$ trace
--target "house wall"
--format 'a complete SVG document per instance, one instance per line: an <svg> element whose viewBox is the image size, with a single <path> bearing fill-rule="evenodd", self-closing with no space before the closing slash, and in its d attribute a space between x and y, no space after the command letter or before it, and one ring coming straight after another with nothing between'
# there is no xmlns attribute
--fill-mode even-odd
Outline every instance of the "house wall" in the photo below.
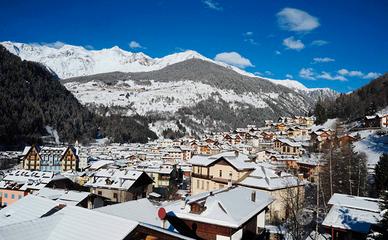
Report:
<svg viewBox="0 0 388 240"><path fill-rule="evenodd" d="M287 211L286 200L289 195L293 195L296 196L298 191L298 187L291 187L293 188L274 190L275 191L270 191L262 190L269 194L275 199L273 203L269 206L269 210L267 216L267 221L272 222L276 222L277 220L281 220L286 218ZM299 198L301 203L304 202L304 198L305 194L304 190L304 186L299 186Z"/></svg>
<svg viewBox="0 0 388 240"><path fill-rule="evenodd" d="M17 201L23 197L27 195L27 192L17 190L7 189L0 189L0 206L7 206L12 204Z"/></svg>

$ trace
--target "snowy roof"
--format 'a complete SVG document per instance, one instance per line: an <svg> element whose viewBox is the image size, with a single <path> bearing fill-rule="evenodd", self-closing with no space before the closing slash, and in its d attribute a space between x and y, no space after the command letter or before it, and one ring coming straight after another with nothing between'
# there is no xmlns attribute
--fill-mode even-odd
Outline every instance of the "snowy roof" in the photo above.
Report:
<svg viewBox="0 0 388 240"><path fill-rule="evenodd" d="M109 215L78 207L74 207L66 207L52 215L30 221L21 222L16 224L0 227L0 238L10 240L28 239L29 240L65 240L69 239L78 240L89 239L120 240L124 239L138 226L137 222ZM23 228L23 232L19 230Z"/></svg>
<svg viewBox="0 0 388 240"><path fill-rule="evenodd" d="M144 172L133 170L111 169L101 169L95 173L94 177L90 178L88 182L84 185L87 187L96 187L109 188L125 190L129 190L136 181Z"/></svg>
<svg viewBox="0 0 388 240"><path fill-rule="evenodd" d="M249 162L246 162L250 160L248 156L244 154L239 153L239 154L234 153L236 152L224 152L215 155L209 156L197 155L190 159L189 161L192 165L207 166L208 166L217 161L221 159L223 159L230 163L232 166L239 170L252 169L254 168L254 164Z"/></svg>
<svg viewBox="0 0 388 240"><path fill-rule="evenodd" d="M295 147L301 147L301 144L296 142L294 142L288 139L276 139L279 141L290 146Z"/></svg>
<svg viewBox="0 0 388 240"><path fill-rule="evenodd" d="M98 208L94 209L96 211L112 215L123 218L153 225L159 226L161 225L161 221L157 213L159 208L153 204L146 198L142 198L144 199L134 200L112 205Z"/></svg>
<svg viewBox="0 0 388 240"><path fill-rule="evenodd" d="M112 164L115 162L111 160L99 160L91 164L90 168L88 169L97 170L107 165Z"/></svg>
<svg viewBox="0 0 388 240"><path fill-rule="evenodd" d="M4 208L0 210L0 227L6 225L18 223L24 221L28 221L34 219L39 218L49 212L59 204L54 201L48 199L35 196L31 195L27 195L27 196Z"/></svg>
<svg viewBox="0 0 388 240"><path fill-rule="evenodd" d="M94 211L79 207L68 206L57 212L53 215L63 215L63 216L59 223L53 230L49 239L61 240L74 239L98 239L111 240L124 239L138 224L137 222Z"/></svg>
<svg viewBox="0 0 388 240"><path fill-rule="evenodd" d="M26 170L13 170L13 171L7 174L0 182L0 188L8 188L15 189L15 187L20 190L26 190L30 189L35 190L41 189L47 185L54 177L55 175L51 172L32 171Z"/></svg>
<svg viewBox="0 0 388 240"><path fill-rule="evenodd" d="M85 192L69 190L59 189L43 188L34 194L34 195L50 199L67 205L76 205L78 204L88 197L91 193L89 192Z"/></svg>
<svg viewBox="0 0 388 240"><path fill-rule="evenodd" d="M330 210L322 224L324 226L342 229L349 230L356 232L365 233L369 232L370 228L372 224L377 224L381 217L379 213L362 210L344 207L338 206L333 206Z"/></svg>
<svg viewBox="0 0 388 240"><path fill-rule="evenodd" d="M374 212L378 212L380 211L379 204L380 200L376 198L361 197L350 195L335 193L334 193L332 197L330 199L328 203L328 204L338 206L348 207L351 208L363 210Z"/></svg>
<svg viewBox="0 0 388 240"><path fill-rule="evenodd" d="M250 175L240 182L238 184L249 187L268 190L274 190L297 186L304 185L304 182L300 181L297 177L287 174L280 175L276 174L274 170L266 168L262 166L257 166L256 168Z"/></svg>
<svg viewBox="0 0 388 240"><path fill-rule="evenodd" d="M218 191L208 192L199 195L195 195L187 198L187 203L182 210L182 200L165 206L167 214L174 214L179 218L195 221L209 223L234 228L238 228L254 216L262 211L273 202L273 198L269 194L244 187L238 186L238 187L222 189ZM206 209L200 213L191 213L190 204L194 203L202 203ZM253 192L255 195L255 201L250 200Z"/></svg>

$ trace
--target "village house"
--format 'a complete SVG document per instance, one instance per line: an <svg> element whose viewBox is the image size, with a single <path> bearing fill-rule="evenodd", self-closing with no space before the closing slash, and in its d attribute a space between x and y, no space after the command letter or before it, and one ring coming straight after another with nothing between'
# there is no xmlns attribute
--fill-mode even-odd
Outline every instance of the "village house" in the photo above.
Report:
<svg viewBox="0 0 388 240"><path fill-rule="evenodd" d="M78 149L72 146L64 147L43 147L41 148L35 145L29 147L25 147L23 152L23 156L22 165L24 169L29 170L43 171L52 172L58 173L72 170L75 171L79 169L79 164Z"/></svg>
<svg viewBox="0 0 388 240"><path fill-rule="evenodd" d="M370 128L376 127L380 127L381 119L379 115L377 113L376 115L366 116L365 115L364 122L365 127Z"/></svg>
<svg viewBox="0 0 388 240"><path fill-rule="evenodd" d="M243 186L263 191L273 197L274 201L269 207L269 211L267 213L267 220L274 223L284 219L289 215L288 209L289 207L287 204L290 197L296 198L298 196L300 200L300 203L304 202L304 188L305 182L294 176L290 174L283 172L276 173L274 170L267 168L263 166L257 165L254 171L249 174L246 178L236 184Z"/></svg>
<svg viewBox="0 0 388 240"><path fill-rule="evenodd" d="M276 139L274 142L274 146L273 144L274 149L282 154L297 155L301 155L301 144L296 142L294 142L288 139Z"/></svg>
<svg viewBox="0 0 388 240"><path fill-rule="evenodd" d="M189 161L192 165L191 188L191 194L197 194L203 192L224 188L226 185L230 185L239 181L247 176L254 168L253 163L249 162L250 160L247 155L241 154L236 151L232 152L224 152L216 155L208 156L201 156L199 155L195 156Z"/></svg>
<svg viewBox="0 0 388 240"><path fill-rule="evenodd" d="M188 197L184 200L165 205L159 210L161 219L167 222L178 232L183 235L197 239L206 239L210 240L223 239L255 239L263 234L265 230L265 217L267 207L272 203L273 199L269 194L244 187L239 186L237 187L231 187L204 193Z"/></svg>
<svg viewBox="0 0 388 240"><path fill-rule="evenodd" d="M153 179L144 172L134 170L116 169L101 169L95 173L84 186L90 188L92 193L96 194L105 198L109 201L113 203L122 202L146 197L152 191L152 187Z"/></svg>
<svg viewBox="0 0 388 240"><path fill-rule="evenodd" d="M13 171L5 175L3 179L0 182L0 206L7 206L12 204L27 195L43 188L49 186L60 188L71 188L73 184L70 179L58 175L54 175L53 172L30 171L26 170L13 170Z"/></svg>
<svg viewBox="0 0 388 240"><path fill-rule="evenodd" d="M381 114L380 119L380 127L383 128L388 128L388 113L384 113L386 114Z"/></svg>
<svg viewBox="0 0 388 240"><path fill-rule="evenodd" d="M328 203L331 207L322 224L322 225L331 236L333 240L342 240L365 239L371 231L379 222L381 218L379 204L381 200L374 198L361 197L336 193L330 198Z"/></svg>

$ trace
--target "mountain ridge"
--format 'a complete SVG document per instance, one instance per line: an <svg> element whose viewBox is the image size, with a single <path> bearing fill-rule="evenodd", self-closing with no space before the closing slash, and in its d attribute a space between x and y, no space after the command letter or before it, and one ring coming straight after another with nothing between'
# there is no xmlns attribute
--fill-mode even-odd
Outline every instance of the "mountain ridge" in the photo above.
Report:
<svg viewBox="0 0 388 240"><path fill-rule="evenodd" d="M99 50L88 50L81 46L65 44L58 48L36 44L29 44L6 41L0 43L6 47L9 51L25 60L35 61L43 64L58 75L61 79L105 73L121 71L122 72L139 72L159 70L167 66L193 58L204 60L225 67L245 76L254 77L267 80L277 84L285 86L294 89L303 90L307 92L316 91L328 91L328 88L308 88L298 81L289 79L279 80L258 76L236 67L228 64L210 59L193 50L188 50L181 52L175 53L159 58L153 58L141 52L128 52L116 46Z"/></svg>

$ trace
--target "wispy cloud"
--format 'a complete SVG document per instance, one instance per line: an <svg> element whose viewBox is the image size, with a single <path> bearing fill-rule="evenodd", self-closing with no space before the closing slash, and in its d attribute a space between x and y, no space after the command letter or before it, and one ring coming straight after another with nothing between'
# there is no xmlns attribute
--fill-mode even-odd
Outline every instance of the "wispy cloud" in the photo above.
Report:
<svg viewBox="0 0 388 240"><path fill-rule="evenodd" d="M330 73L323 71L322 70L321 74L320 74L315 77L322 79L333 81L347 81L347 80L344 76L338 75L331 75Z"/></svg>
<svg viewBox="0 0 388 240"><path fill-rule="evenodd" d="M381 77L381 74L376 72L370 72L363 76L364 79L374 79L379 77L380 75Z"/></svg>
<svg viewBox="0 0 388 240"><path fill-rule="evenodd" d="M66 43L59 41L54 41L56 42L46 43L47 42L35 43L35 44L49 47L58 49L64 46L65 44L66 46Z"/></svg>
<svg viewBox="0 0 388 240"><path fill-rule="evenodd" d="M299 72L299 76L305 79L311 80L315 80L316 78L314 76L315 74L312 68L302 68Z"/></svg>
<svg viewBox="0 0 388 240"><path fill-rule="evenodd" d="M313 63L321 63L334 62L335 60L335 59L327 57L322 57L324 58L320 57L316 57L314 58L313 59Z"/></svg>
<svg viewBox="0 0 388 240"><path fill-rule="evenodd" d="M323 40L315 40L311 42L311 45L314 46L321 46L326 45L330 42Z"/></svg>
<svg viewBox="0 0 388 240"><path fill-rule="evenodd" d="M222 52L224 53L220 53L215 56L214 60L217 61L223 62L240 68L251 67L255 66L250 62L250 60L240 55L239 53L235 52Z"/></svg>
<svg viewBox="0 0 388 240"><path fill-rule="evenodd" d="M293 79L293 75L289 74L286 74L285 77L289 79Z"/></svg>
<svg viewBox="0 0 388 240"><path fill-rule="evenodd" d="M258 43L253 37L253 32L251 31L250 31L243 33L244 41L245 42L247 42L253 45L257 45Z"/></svg>
<svg viewBox="0 0 388 240"><path fill-rule="evenodd" d="M362 71L356 70L352 70L344 69L345 68L338 70L338 74L342 75L343 76L356 77L366 79L373 79L378 77L382 74L375 72L363 73Z"/></svg>
<svg viewBox="0 0 388 240"><path fill-rule="evenodd" d="M281 55L281 52L278 50L276 50L275 53L275 55Z"/></svg>
<svg viewBox="0 0 388 240"><path fill-rule="evenodd" d="M302 50L305 46L301 40L297 40L292 36L283 40L283 45L287 47L287 49L297 50L298 51Z"/></svg>
<svg viewBox="0 0 388 240"><path fill-rule="evenodd" d="M129 47L132 49L143 48L144 50L145 47L141 45L141 44L136 41L132 41L129 43Z"/></svg>
<svg viewBox="0 0 388 240"><path fill-rule="evenodd" d="M223 9L222 7L217 1L213 0L203 0L202 3L203 1L203 5L204 3L206 7L217 11L222 11Z"/></svg>
<svg viewBox="0 0 388 240"><path fill-rule="evenodd" d="M288 31L301 32L307 32L312 30L320 26L319 19L302 10L294 8L284 8L279 12L277 13L278 23L280 27L281 28Z"/></svg>
<svg viewBox="0 0 388 240"><path fill-rule="evenodd" d="M338 74L334 74L334 75L328 72L324 71L323 71L320 73L316 73L313 68L302 68L299 73L299 76L305 79L311 80L322 79L332 81L347 81L347 79L343 76Z"/></svg>

